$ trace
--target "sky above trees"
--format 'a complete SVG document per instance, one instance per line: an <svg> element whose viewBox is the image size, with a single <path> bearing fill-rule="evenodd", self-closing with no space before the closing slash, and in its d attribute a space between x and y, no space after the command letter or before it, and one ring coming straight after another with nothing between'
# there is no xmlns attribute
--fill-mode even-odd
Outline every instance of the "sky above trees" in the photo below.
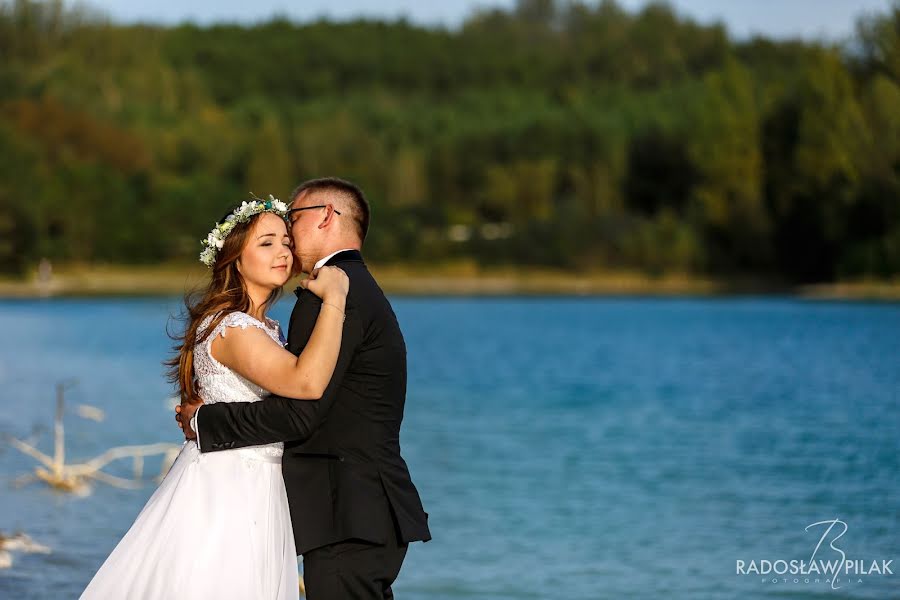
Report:
<svg viewBox="0 0 900 600"><path fill-rule="evenodd" d="M202 24L222 21L251 23L267 19L276 14L284 15L294 20L307 21L326 16L333 19L344 20L362 16L370 18L393 19L404 17L417 24L456 27L474 11L488 7L512 8L516 0L443 0L439 2L424 2L413 0L309 0L300 3L281 0L195 0L188 2L181 0L92 0L86 3L100 9L118 22L146 21L171 24L189 20ZM732 35L743 38L756 34L779 38L796 37L837 40L851 35L856 18L865 13L887 11L891 0L674 0L669 3L682 15L703 23L722 21ZM630 10L640 9L647 4L647 0L625 0L619 3Z"/></svg>

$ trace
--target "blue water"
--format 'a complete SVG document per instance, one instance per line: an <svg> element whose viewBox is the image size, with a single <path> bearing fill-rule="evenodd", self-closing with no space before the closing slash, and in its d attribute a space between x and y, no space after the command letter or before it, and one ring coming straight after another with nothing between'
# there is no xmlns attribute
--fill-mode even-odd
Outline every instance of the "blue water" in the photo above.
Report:
<svg viewBox="0 0 900 600"><path fill-rule="evenodd" d="M429 514L434 541L412 546L395 590L399 599L802 598L900 598L900 305L801 301L790 299L398 299L393 300L409 349L409 392L401 446ZM68 456L89 457L111 445L179 441L160 364L170 345L164 331L167 315L177 308L177 299L0 301L0 433L33 438L49 452L54 382L73 377L79 380L66 396L70 407L86 402L108 411L104 424L67 416ZM36 484L13 490L7 483L34 463L0 441L0 532L20 528L54 549L51 555L16 555L13 568L0 572L0 598L75 598L154 489L126 491L99 484L87 498L60 495ZM817 559L892 560L893 575L865 575L830 583L736 574L736 561L809 559L825 528L807 525L834 518L846 523L846 534L823 541ZM286 324L291 304L285 299L273 313Z"/></svg>

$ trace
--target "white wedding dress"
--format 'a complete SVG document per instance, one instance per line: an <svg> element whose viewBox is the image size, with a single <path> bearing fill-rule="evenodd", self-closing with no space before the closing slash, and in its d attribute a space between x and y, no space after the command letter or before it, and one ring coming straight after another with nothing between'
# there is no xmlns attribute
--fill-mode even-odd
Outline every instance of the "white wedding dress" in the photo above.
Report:
<svg viewBox="0 0 900 600"><path fill-rule="evenodd" d="M194 441L187 441L173 465L132 525L85 590L81 599L117 599L142 600L175 599L293 600L299 597L298 567L285 487L281 472L282 443L201 454ZM275 343L280 343L279 324L271 319L265 324L246 314L237 312L229 314L206 340L194 349L195 374L206 403L259 401L268 393L216 361L210 354L211 342L219 335L225 336L229 327L257 327L266 331ZM208 317L201 327L212 321Z"/></svg>

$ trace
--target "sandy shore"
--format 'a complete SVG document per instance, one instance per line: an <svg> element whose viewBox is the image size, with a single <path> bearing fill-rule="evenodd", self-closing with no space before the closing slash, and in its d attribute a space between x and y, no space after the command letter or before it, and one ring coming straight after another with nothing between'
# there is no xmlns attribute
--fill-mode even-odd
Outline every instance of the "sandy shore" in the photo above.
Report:
<svg viewBox="0 0 900 600"><path fill-rule="evenodd" d="M855 299L900 301L900 279L889 281L854 281L793 287L756 280L718 280L679 274L670 274L654 277L639 272L615 271L576 273L526 268L480 269L470 264L435 267L414 267L372 266L371 270L387 293L398 295L446 295L477 296L526 295L611 296L622 295L671 296L703 296L749 294L778 294L821 299ZM203 283L207 271L201 266L165 265L152 267L94 266L72 266L56 269L51 277L40 280L35 273L21 280L0 279L0 298L30 298L72 296L113 296L178 295ZM289 282L285 289L291 289L296 282Z"/></svg>

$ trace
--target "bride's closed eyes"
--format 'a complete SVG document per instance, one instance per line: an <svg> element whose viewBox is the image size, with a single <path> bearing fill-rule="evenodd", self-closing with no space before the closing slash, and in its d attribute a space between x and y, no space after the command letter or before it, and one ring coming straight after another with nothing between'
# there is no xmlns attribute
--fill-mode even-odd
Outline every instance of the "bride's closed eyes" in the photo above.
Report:
<svg viewBox="0 0 900 600"><path fill-rule="evenodd" d="M259 246L271 246L272 244L270 237L274 237L274 234L268 234L265 236L261 236L265 238ZM282 241L283 245L290 248L293 246L292 242L289 236L285 236Z"/></svg>

